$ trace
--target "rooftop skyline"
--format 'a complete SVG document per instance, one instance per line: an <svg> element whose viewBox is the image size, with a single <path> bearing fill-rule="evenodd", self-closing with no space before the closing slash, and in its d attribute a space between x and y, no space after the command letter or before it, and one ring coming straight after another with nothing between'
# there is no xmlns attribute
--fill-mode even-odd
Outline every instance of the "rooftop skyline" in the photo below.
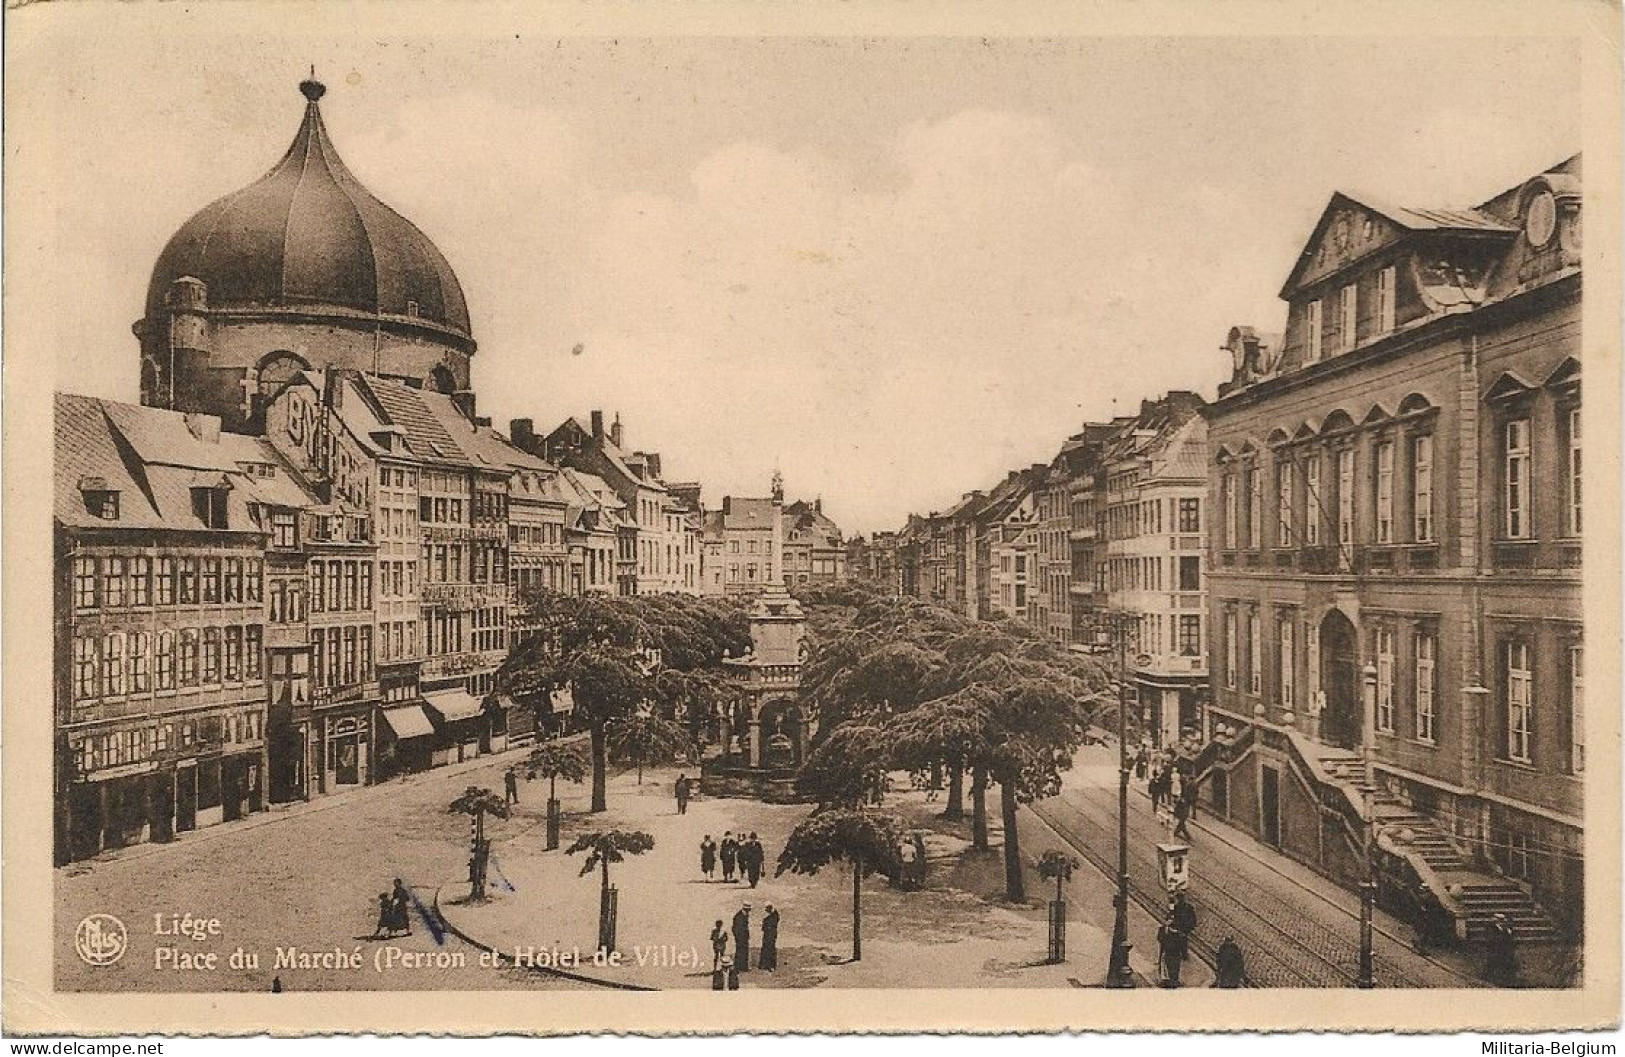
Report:
<svg viewBox="0 0 1625 1057"><path fill-rule="evenodd" d="M315 62L327 130L352 173L434 240L462 281L479 347L473 370L482 415L534 418L539 430L594 408L622 414L628 449L660 451L668 479L702 481L706 498L765 494L776 465L791 496L823 496L825 512L849 532L892 529L1030 463L1048 461L1069 433L1175 388L1212 396L1228 360L1218 346L1233 323L1278 332L1285 309L1275 296L1332 192L1341 190L1412 206L1472 206L1580 149L1578 69L1570 42L1547 40L1224 39L581 39L243 38L240 47L191 50L192 28L153 36L150 49L120 47L121 12L97 8L98 29L58 15L50 39L13 55L22 119L51 122L50 156L16 168L14 193L49 197L45 227L29 226L32 268L11 273L12 348L55 358L57 390L137 400L135 321L157 253L192 213L267 172L286 151L305 106L295 87ZM72 311L30 311L73 289ZM209 9L192 16L216 33L229 16Z"/></svg>

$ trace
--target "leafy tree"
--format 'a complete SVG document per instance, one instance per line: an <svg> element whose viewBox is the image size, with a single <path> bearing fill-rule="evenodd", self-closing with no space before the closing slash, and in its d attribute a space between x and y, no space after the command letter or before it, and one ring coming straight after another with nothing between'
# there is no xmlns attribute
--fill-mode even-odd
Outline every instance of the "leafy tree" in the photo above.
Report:
<svg viewBox="0 0 1625 1057"><path fill-rule="evenodd" d="M580 783L587 775L589 761L579 741L550 741L533 748L522 766L528 780L543 777L550 782L548 800L556 800L556 781L561 778L572 783Z"/></svg>
<svg viewBox="0 0 1625 1057"><path fill-rule="evenodd" d="M614 924L611 908L610 864L623 861L628 856L640 855L654 848L654 838L648 833L641 831L608 830L591 832L581 835L566 851L567 856L586 852L586 859L578 876L585 876L595 869L601 870L601 892L599 934L600 949L613 950L615 945Z"/></svg>
<svg viewBox="0 0 1625 1057"><path fill-rule="evenodd" d="M1054 794L1108 681L1098 661L1069 654L1015 621L983 622L917 600L884 598L862 603L832 637L817 644L804 673L802 693L805 704L818 710L823 727L800 784L825 804L853 803L860 773L879 767L948 767L950 774L948 815L957 815L963 769L971 772L972 840L976 848L989 848L986 800L990 782L998 785L1005 836L1006 898L1025 900L1017 823L1017 805Z"/></svg>
<svg viewBox="0 0 1625 1057"><path fill-rule="evenodd" d="M823 738L808 756L795 779L797 792L825 807L858 808L868 801L891 764L883 715L878 713L872 716L850 719L840 724Z"/></svg>
<svg viewBox="0 0 1625 1057"><path fill-rule="evenodd" d="M607 728L608 747L611 758L636 765L637 781L641 785L645 766L670 761L680 754L686 756L692 746L685 729L670 720L651 713L640 713L624 719L615 721Z"/></svg>
<svg viewBox="0 0 1625 1057"><path fill-rule="evenodd" d="M505 798L484 787L469 785L465 791L448 806L448 812L470 815L474 820L475 830L473 842L470 898L476 900L483 899L485 894L486 868L490 850L485 835L485 817L488 813L504 819L509 818L509 809Z"/></svg>
<svg viewBox="0 0 1625 1057"><path fill-rule="evenodd" d="M816 811L798 825L788 838L776 864L775 877L789 872L811 875L840 861L851 865L853 909L852 961L861 960L861 899L863 878L878 872L889 878L899 877L901 869L897 849L905 831L904 823L896 816L872 811L833 808Z"/></svg>
<svg viewBox="0 0 1625 1057"><path fill-rule="evenodd" d="M532 592L522 598L525 625L534 629L518 641L499 672L499 685L512 696L537 695L565 686L571 687L577 709L589 730L592 768L591 811L600 812L607 808L608 731L612 724L633 717L648 702L656 699L660 673L668 668L690 673L720 668L725 652L742 649L749 636L743 612L732 601L676 595L660 595L628 597L566 596L548 592ZM663 668L651 663L651 651L657 651Z"/></svg>

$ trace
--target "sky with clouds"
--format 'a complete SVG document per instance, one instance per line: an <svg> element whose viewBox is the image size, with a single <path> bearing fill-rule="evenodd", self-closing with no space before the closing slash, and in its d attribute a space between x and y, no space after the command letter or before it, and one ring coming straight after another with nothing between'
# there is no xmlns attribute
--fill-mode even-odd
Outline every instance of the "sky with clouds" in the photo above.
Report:
<svg viewBox="0 0 1625 1057"><path fill-rule="evenodd" d="M794 496L818 496L847 529L887 529L1053 452L1078 425L1176 387L1212 394L1226 362L1217 345L1235 322L1277 330L1285 312L1275 294L1330 193L1343 188L1415 205L1472 205L1575 152L1580 140L1576 54L1564 40L1195 38L565 39L506 33L438 39L354 33L233 34L217 10L131 49L119 17L79 21L17 47L18 13L9 47L11 103L52 134L7 138L12 193L37 206L9 268L10 348L54 357L59 390L136 399L136 320L151 266L169 235L197 209L268 171L291 141L303 108L295 87L312 62L329 88L322 112L342 157L363 183L428 233L459 273L473 314L480 413L552 422L599 407L622 414L630 447L662 451L668 478L703 481L708 504L727 494L763 494L776 464Z"/></svg>

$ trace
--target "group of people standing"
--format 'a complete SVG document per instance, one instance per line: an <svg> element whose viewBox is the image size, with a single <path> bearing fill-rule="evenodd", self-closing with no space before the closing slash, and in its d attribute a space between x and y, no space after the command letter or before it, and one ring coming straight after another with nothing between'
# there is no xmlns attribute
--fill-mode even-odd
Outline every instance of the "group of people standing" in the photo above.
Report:
<svg viewBox="0 0 1625 1057"><path fill-rule="evenodd" d="M392 891L380 893L378 897L378 919L372 939L389 939L401 934L411 935L410 910L410 896L406 887L401 879L395 878Z"/></svg>
<svg viewBox="0 0 1625 1057"><path fill-rule="evenodd" d="M1197 917L1194 909L1187 900L1183 892L1174 895L1167 920L1158 929L1158 965L1163 987L1178 988L1183 964L1189 957L1189 941L1197 926Z"/></svg>
<svg viewBox="0 0 1625 1057"><path fill-rule="evenodd" d="M710 938L714 957L713 972L730 970L744 972L751 970L751 935L750 916L753 906L746 902L733 917L730 930L725 930L722 919L716 920ZM761 940L756 966L763 971L775 971L777 966L777 942L781 913L769 902L761 922ZM730 937L732 941L732 957L728 954Z"/></svg>
<svg viewBox="0 0 1625 1057"><path fill-rule="evenodd" d="M1190 840L1189 822L1195 817L1198 787L1187 772L1185 762L1169 754L1159 753L1153 755L1149 748L1142 745L1135 759L1134 769L1136 778L1146 781L1154 812L1165 827L1171 827L1174 837Z"/></svg>
<svg viewBox="0 0 1625 1057"><path fill-rule="evenodd" d="M742 832L738 837L728 830L719 845L709 834L705 835L700 845L700 868L707 881L711 880L720 860L723 882L748 881L750 888L756 888L765 869L766 850L754 830L747 835Z"/></svg>

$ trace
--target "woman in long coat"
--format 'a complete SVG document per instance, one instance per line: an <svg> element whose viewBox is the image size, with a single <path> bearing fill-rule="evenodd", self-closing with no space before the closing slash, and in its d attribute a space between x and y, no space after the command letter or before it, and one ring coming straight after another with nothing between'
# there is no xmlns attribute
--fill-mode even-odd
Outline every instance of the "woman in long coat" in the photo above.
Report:
<svg viewBox="0 0 1625 1057"><path fill-rule="evenodd" d="M709 882L716 867L717 845L708 834L703 838L700 848L700 866L702 873Z"/></svg>
<svg viewBox="0 0 1625 1057"><path fill-rule="evenodd" d="M761 922L761 942L758 966L761 970L772 971L776 969L777 954L776 947L780 918L780 912L770 903Z"/></svg>

